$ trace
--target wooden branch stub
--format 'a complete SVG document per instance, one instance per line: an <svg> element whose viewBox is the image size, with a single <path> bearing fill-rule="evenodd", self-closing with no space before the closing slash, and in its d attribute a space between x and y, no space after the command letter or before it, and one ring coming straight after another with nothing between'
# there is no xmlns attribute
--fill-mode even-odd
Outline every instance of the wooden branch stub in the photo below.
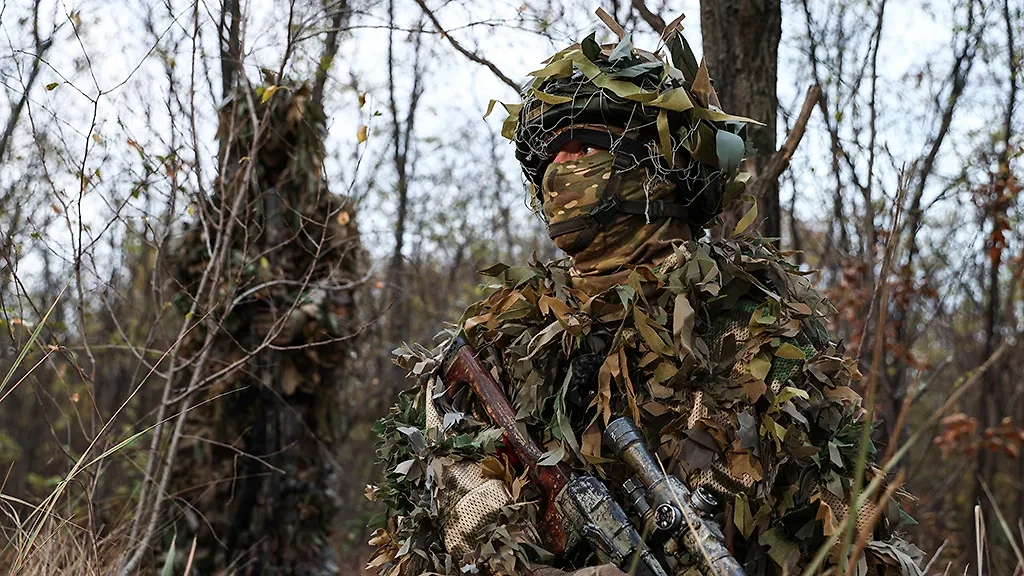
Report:
<svg viewBox="0 0 1024 576"><path fill-rule="evenodd" d="M599 19L621 40L626 36L626 32L624 28L616 22L612 16L602 8L600 6L595 12Z"/></svg>
<svg viewBox="0 0 1024 576"><path fill-rule="evenodd" d="M803 138L810 116L820 100L822 92L820 86L815 84L808 89L805 99L798 117L781 148L771 156L765 167L753 184L750 191L755 198L761 197L780 176L789 165L791 159Z"/></svg>

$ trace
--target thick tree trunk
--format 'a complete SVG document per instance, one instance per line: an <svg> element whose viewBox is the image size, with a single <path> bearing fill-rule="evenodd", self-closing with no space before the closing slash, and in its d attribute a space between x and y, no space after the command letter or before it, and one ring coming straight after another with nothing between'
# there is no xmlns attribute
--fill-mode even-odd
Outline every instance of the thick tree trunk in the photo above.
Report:
<svg viewBox="0 0 1024 576"><path fill-rule="evenodd" d="M701 0L701 21L705 59L723 107L727 112L751 117L764 123L765 127L750 127L748 135L759 152L750 168L756 173L763 169L771 155L776 151L776 114L779 100L776 91L779 43L781 36L781 0ZM781 221L778 184L767 187L757 204L762 234L768 237L780 237ZM724 217L727 233L741 215L726 213Z"/></svg>

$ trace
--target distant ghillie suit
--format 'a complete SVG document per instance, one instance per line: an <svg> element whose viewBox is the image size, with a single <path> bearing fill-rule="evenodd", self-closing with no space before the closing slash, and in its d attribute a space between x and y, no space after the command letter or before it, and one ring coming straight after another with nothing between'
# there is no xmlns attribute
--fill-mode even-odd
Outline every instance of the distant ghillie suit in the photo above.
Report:
<svg viewBox="0 0 1024 576"><path fill-rule="evenodd" d="M822 318L831 307L802 274L768 243L757 239L697 240L725 202L741 193L743 178L736 171L745 151L741 127L751 121L721 113L707 74L676 31L666 40L672 63L633 48L627 37L617 45L599 46L592 37L551 57L525 91L523 104L510 106L504 132L512 140L555 243L572 257L568 261L486 269L495 291L468 309L458 327L491 365L527 429L546 447L548 458L605 480L613 490L630 477L629 469L601 445L602 428L614 417L627 416L639 425L668 470L718 497L717 516L733 554L751 575L793 574L805 567L847 515L864 412L854 386L861 374L823 329ZM543 564L569 570L601 564L589 549L557 559L539 547L538 494L502 446L501 438L468 390L448 390L438 374L449 339L432 351L417 345L398 351L398 360L418 383L377 426L386 473L371 495L388 506L372 542L379 548L371 563L383 576L471 572L525 574ZM855 523L868 542L856 573L917 574L917 549L894 536L905 518L896 499L862 507ZM698 574L695 559L670 543L663 559L675 574ZM554 162L555 154L570 142L582 151L576 159ZM867 481L880 473L869 466Z"/></svg>
<svg viewBox="0 0 1024 576"><path fill-rule="evenodd" d="M187 311L220 232L215 225L241 193L241 207L216 307L233 307L214 343L206 383L189 417L177 457L172 492L178 505L172 512L178 520L178 542L189 542L193 532L199 539L196 567L200 573L325 575L339 572L330 543L338 520L339 455L333 451L350 379L344 371L353 351L349 337L356 331L354 289L364 261L351 203L329 192L322 177L324 114L304 86L285 86L268 95L239 93L222 109L220 127L222 172L216 194L196 210L203 214L186 232L172 259L172 276L181 284L177 305ZM205 335L200 324L189 336L193 354ZM253 354L265 342L273 344ZM198 315L208 303L201 300Z"/></svg>

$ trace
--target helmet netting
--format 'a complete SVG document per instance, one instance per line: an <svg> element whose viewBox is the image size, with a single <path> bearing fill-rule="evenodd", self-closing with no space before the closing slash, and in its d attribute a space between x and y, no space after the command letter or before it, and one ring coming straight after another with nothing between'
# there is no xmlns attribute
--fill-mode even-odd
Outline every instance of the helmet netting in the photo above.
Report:
<svg viewBox="0 0 1024 576"><path fill-rule="evenodd" d="M735 171L745 152L742 138L735 129L753 120L722 113L703 62L699 66L677 28L665 35L671 63L657 55L633 48L628 34L616 45L598 45L592 36L552 56L524 90L522 104L504 105L509 114L503 125L502 134L516 143L516 153L528 181L539 189L545 169L557 151L551 149L554 139L573 127L587 128L592 139L596 131L606 131L609 138L596 137L619 157L617 170L645 168L648 191L665 182L675 185L677 202L689 207L691 225L702 226L719 213L727 185L731 195L742 188L742 180Z"/></svg>
<svg viewBox="0 0 1024 576"><path fill-rule="evenodd" d="M625 101L603 90L586 90L586 79L579 79L571 93L559 91L572 99L572 103L561 106L559 110L537 98L527 95L524 99L520 118L533 120L519 121L515 139L519 157L531 159L523 164L524 175L538 188L553 151L549 150L549 146L556 136L575 127L585 127L592 130L604 127L612 140L611 150L616 151L624 138L632 138L641 144L646 156L638 157L633 153L624 155L628 163L621 170L646 169L645 194L649 203L650 193L659 183L668 182L675 185L678 191L678 202L689 207L695 202L709 198L707 192L725 184L722 172L697 160L683 147L686 140L695 136L697 125L689 126L686 132L671 137L671 151L674 161L671 167L659 148L657 141L657 110L640 103ZM530 202L533 209L540 211L539 196L533 194Z"/></svg>

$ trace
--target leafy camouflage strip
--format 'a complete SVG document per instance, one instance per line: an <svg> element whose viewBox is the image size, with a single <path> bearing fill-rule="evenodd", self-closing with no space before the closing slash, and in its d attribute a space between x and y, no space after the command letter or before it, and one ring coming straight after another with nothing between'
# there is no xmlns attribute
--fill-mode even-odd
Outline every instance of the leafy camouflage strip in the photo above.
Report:
<svg viewBox="0 0 1024 576"><path fill-rule="evenodd" d="M741 194L747 175L737 172L742 159L749 151L741 134L743 125L757 121L723 113L703 60L699 65L678 26L665 32L666 57L635 48L628 34L617 44L598 45L594 34L550 57L540 69L529 74L535 78L524 91L521 104L502 104L509 115L503 123L502 135L516 143L516 154L528 179L538 187L552 153L549 145L559 132L569 126L590 123L617 128L646 151L643 160L664 178L675 183L682 203L690 207L688 218L697 226L705 224L720 210L722 204Z"/></svg>
<svg viewBox="0 0 1024 576"><path fill-rule="evenodd" d="M729 508L734 551L753 574L794 573L821 546L845 514L860 429L861 400L849 386L860 378L854 363L829 342L819 320L829 305L792 266L760 241L717 241L682 244L672 265L635 268L624 283L595 296L573 287L566 263L496 266L484 272L497 281L494 293L468 309L461 324L478 348L486 352L529 430L549 449L548 457L604 478L612 487L621 485L629 473L601 446L601 429L611 418L626 414L638 422L664 462L692 483L707 484ZM497 437L473 400L462 393L451 399L433 385L437 352L417 347L399 350L399 359L424 385L378 426L383 438L380 452L390 473L374 493L390 507L375 541L380 546L374 564L385 574L412 574L421 568L454 574L459 562L445 554L438 535L443 520L437 512L437 481L445 465L464 459L483 461L492 475L504 477L519 506L503 512L507 530L483 530L473 558L499 572L522 572L536 550L529 531L536 514L529 485L502 460L495 444ZM915 574L916 549L893 535L908 518L895 500L885 504L868 551L868 562L880 573ZM422 401L428 388L451 431L423 430ZM675 573L687 572L691 559L678 555ZM577 565L596 565L594 557Z"/></svg>

